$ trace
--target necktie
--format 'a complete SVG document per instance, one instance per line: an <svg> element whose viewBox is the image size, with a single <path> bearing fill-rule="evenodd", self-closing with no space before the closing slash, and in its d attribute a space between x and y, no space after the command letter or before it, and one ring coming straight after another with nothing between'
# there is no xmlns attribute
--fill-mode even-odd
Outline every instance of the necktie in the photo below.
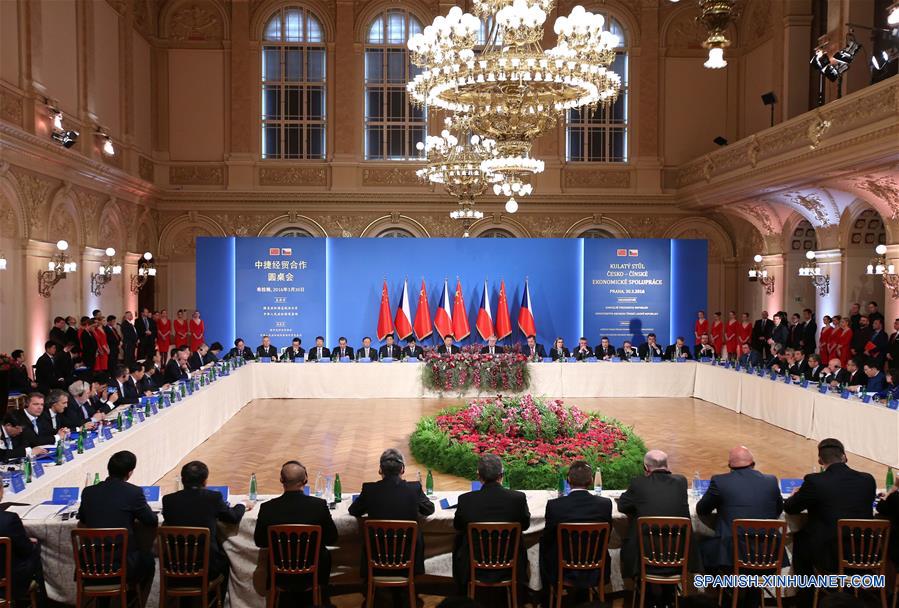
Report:
<svg viewBox="0 0 899 608"><path fill-rule="evenodd" d="M392 357L392 346L389 346L388 344L387 351L388 357Z"/></svg>
<svg viewBox="0 0 899 608"><path fill-rule="evenodd" d="M88 411L85 405L83 404L81 404L81 408L83 415L85 419L89 419L90 417L88 413Z"/></svg>
<svg viewBox="0 0 899 608"><path fill-rule="evenodd" d="M317 350L317 358L321 358L322 356L322 349L320 346Z"/></svg>
<svg viewBox="0 0 899 608"><path fill-rule="evenodd" d="M37 418L32 418L32 422L33 428L35 433L39 435L38 423Z"/></svg>
<svg viewBox="0 0 899 608"><path fill-rule="evenodd" d="M11 450L13 448L11 439L4 429L3 433L5 446L7 450Z"/></svg>

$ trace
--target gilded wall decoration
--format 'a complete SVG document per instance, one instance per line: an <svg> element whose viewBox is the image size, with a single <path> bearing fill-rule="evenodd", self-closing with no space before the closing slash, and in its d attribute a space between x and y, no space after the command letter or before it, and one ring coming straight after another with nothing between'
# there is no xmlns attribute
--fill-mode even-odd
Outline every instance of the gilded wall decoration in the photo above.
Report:
<svg viewBox="0 0 899 608"><path fill-rule="evenodd" d="M699 49L703 40L708 36L702 25L696 20L696 14L692 11L682 11L668 28L666 36L666 44L668 48L683 49Z"/></svg>
<svg viewBox="0 0 899 608"><path fill-rule="evenodd" d="M226 235L231 235L240 237L258 234L261 228L272 216L268 215L258 214L254 215L240 214L235 215L225 214L218 214L211 216L217 223L221 225Z"/></svg>
<svg viewBox="0 0 899 608"><path fill-rule="evenodd" d="M814 194L807 194L794 193L786 195L788 200L794 204L799 206L811 212L816 220L817 226L829 226L831 222L826 210L824 203L818 195Z"/></svg>
<svg viewBox="0 0 899 608"><path fill-rule="evenodd" d="M322 186L327 185L327 179L328 169L324 166L318 166L314 167L263 167L259 169L259 184L262 186Z"/></svg>
<svg viewBox="0 0 899 608"><path fill-rule="evenodd" d="M630 171L603 171L592 169L587 170L566 168L564 172L565 186L573 188L603 187L606 188L626 188L630 187L631 177Z"/></svg>
<svg viewBox="0 0 899 608"><path fill-rule="evenodd" d="M210 236L208 232L203 226L193 225L187 225L170 237L168 251L163 252L163 255L177 258L193 256L196 249L196 238L200 236Z"/></svg>
<svg viewBox="0 0 899 608"><path fill-rule="evenodd" d="M390 168L367 168L363 170L362 180L364 185L387 186L422 186L423 184L416 174L416 168L410 168L392 167Z"/></svg>
<svg viewBox="0 0 899 608"><path fill-rule="evenodd" d="M18 184L22 204L26 212L31 235L36 234L36 230L42 223L46 214L48 202L48 196L52 183L36 175L12 170L11 172L15 177Z"/></svg>
<svg viewBox="0 0 899 608"><path fill-rule="evenodd" d="M745 21L745 31L750 44L760 42L767 38L771 34L772 16L772 6L770 0L754 0L749 6L748 14Z"/></svg>
<svg viewBox="0 0 899 608"><path fill-rule="evenodd" d="M17 215L10 201L0 191L0 236L13 238L17 236L19 225Z"/></svg>
<svg viewBox="0 0 899 608"><path fill-rule="evenodd" d="M777 233L774 225L766 209L762 205L741 204L736 207L745 214L752 218L758 222L753 224L761 228L765 235L772 235Z"/></svg>
<svg viewBox="0 0 899 608"><path fill-rule="evenodd" d="M179 6L170 16L167 29L168 37L172 39L181 41L198 42L222 40L224 36L224 25L217 9L208 2L192 1Z"/></svg>
<svg viewBox="0 0 899 608"><path fill-rule="evenodd" d="M832 121L818 117L808 125L807 134L809 144L809 148L813 150L817 149L822 139L832 125Z"/></svg>
<svg viewBox="0 0 899 608"><path fill-rule="evenodd" d="M148 182L153 182L155 178L154 162L148 158L143 156L138 156L138 169L140 178Z"/></svg>
<svg viewBox="0 0 899 608"><path fill-rule="evenodd" d="M892 212L891 219L895 220L899 218L899 184L894 177L883 176L875 178L868 176L855 180L855 186L871 194L887 204Z"/></svg>
<svg viewBox="0 0 899 608"><path fill-rule="evenodd" d="M20 127L23 127L23 99L18 95L10 91L0 89L0 119Z"/></svg>
<svg viewBox="0 0 899 608"><path fill-rule="evenodd" d="M66 209L57 209L53 214L50 223L50 229L49 236L50 240L64 239L69 241L71 246L77 238L77 225L70 212Z"/></svg>
<svg viewBox="0 0 899 608"><path fill-rule="evenodd" d="M224 185L225 181L224 172L224 168L220 166L210 165L179 165L179 166L169 166L169 182L173 185L199 185L203 186L214 185Z"/></svg>

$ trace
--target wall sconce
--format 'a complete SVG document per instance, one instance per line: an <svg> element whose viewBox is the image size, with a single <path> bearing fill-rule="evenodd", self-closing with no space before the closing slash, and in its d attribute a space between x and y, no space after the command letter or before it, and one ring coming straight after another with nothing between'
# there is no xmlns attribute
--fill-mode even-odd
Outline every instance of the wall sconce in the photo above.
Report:
<svg viewBox="0 0 899 608"><path fill-rule="evenodd" d="M818 266L815 260L816 256L815 251L806 251L807 262L799 268L798 273L799 277L809 277L816 288L818 295L823 296L829 294L830 275L823 272L822 268Z"/></svg>
<svg viewBox="0 0 899 608"><path fill-rule="evenodd" d="M756 281L765 288L765 293L769 295L773 294L775 290L775 277L769 274L767 269L761 265L762 259L762 255L756 254L753 259L754 265L749 268L748 275L750 281Z"/></svg>
<svg viewBox="0 0 899 608"><path fill-rule="evenodd" d="M866 271L866 275L879 275L885 287L890 289L892 299L899 299L899 275L896 275L894 264L887 264L885 257L888 248L885 245L881 244L874 249L877 256L869 261Z"/></svg>
<svg viewBox="0 0 899 608"><path fill-rule="evenodd" d="M130 275L130 289L132 294L138 294L150 278L156 276L157 272L152 253L145 252L138 264L138 275Z"/></svg>
<svg viewBox="0 0 899 608"><path fill-rule="evenodd" d="M112 139L108 134L104 128L98 126L96 129L96 135L103 140L102 147L101 149L103 154L107 156L114 156L116 152Z"/></svg>
<svg viewBox="0 0 899 608"><path fill-rule="evenodd" d="M7 260L4 253L0 251L0 271L3 271L7 269Z"/></svg>
<svg viewBox="0 0 899 608"><path fill-rule="evenodd" d="M66 278L67 273L77 271L77 262L70 261L66 252L69 246L66 240L61 240L56 243L57 251L48 263L48 270L44 271L38 270L38 290L40 295L45 298L49 298L53 288L60 281Z"/></svg>
<svg viewBox="0 0 899 608"><path fill-rule="evenodd" d="M95 296L100 296L103 289L113 278L111 277L122 274L122 267L114 257L116 253L115 249L110 247L105 250L107 258L105 264L100 265L98 273L91 273L91 293Z"/></svg>

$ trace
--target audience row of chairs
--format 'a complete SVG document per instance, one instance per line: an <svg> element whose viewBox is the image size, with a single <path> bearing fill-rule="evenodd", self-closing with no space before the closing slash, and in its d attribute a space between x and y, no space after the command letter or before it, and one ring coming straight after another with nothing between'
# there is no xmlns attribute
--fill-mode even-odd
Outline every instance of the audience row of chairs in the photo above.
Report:
<svg viewBox="0 0 899 608"><path fill-rule="evenodd" d="M129 591L138 599L145 595L127 584L128 531L120 528L92 529L77 528L71 532L75 560L78 608L100 597L127 608ZM224 589L222 577L208 580L209 532L206 528L173 527L161 526L158 532L161 607L174 598L197 597L205 607L223 605ZM642 517L638 521L641 566L631 605L645 606L648 584L672 586L684 596L689 592L688 563L692 533L691 520L678 517ZM281 593L311 591L314 605L322 603L317 569L322 527L306 525L280 525L270 527L268 608L276 606ZM412 607L416 602L414 567L418 524L414 521L365 520L364 525L365 548L368 559L366 590L367 605L371 607L376 588L407 588ZM518 523L473 523L468 526L471 572L468 595L473 599L479 587L505 588L509 606L517 606L517 563L521 529ZM604 602L607 550L611 531L609 523L569 523L558 526L558 580L561 587L549 590L550 606L561 608L565 587L574 585L576 573L598 574L598 582L589 593ZM738 519L733 521L734 574L780 574L783 565L788 524L779 520ZM885 575L890 522L879 520L839 520L838 527L839 574L865 573ZM11 546L8 537L0 539L0 555L6 558L0 586L5 598L11 598ZM880 590L881 606L887 607L887 590ZM782 606L781 589L774 590L777 607ZM731 606L737 607L740 594L734 589ZM759 589L763 606L765 589ZM10 604L0 599L0 607Z"/></svg>

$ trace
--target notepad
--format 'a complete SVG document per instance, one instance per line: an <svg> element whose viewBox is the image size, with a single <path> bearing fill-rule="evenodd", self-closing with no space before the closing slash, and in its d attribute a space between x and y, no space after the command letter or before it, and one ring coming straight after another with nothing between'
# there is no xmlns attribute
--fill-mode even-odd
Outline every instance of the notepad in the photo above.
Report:
<svg viewBox="0 0 899 608"><path fill-rule="evenodd" d="M78 500L80 491L78 487L54 487L49 504L65 505L79 501Z"/></svg>
<svg viewBox="0 0 899 608"><path fill-rule="evenodd" d="M207 486L208 490L220 493L225 501L227 501L229 496L229 490L228 486Z"/></svg>
<svg viewBox="0 0 899 608"><path fill-rule="evenodd" d="M443 510L452 509L457 507L458 503L458 496L454 496L441 499L439 504Z"/></svg>
<svg viewBox="0 0 899 608"><path fill-rule="evenodd" d="M156 502L160 500L160 486L141 486L146 500L149 502Z"/></svg>
<svg viewBox="0 0 899 608"><path fill-rule="evenodd" d="M791 494L795 488L797 488L801 486L803 482L803 479L795 478L784 478L780 480L781 494Z"/></svg>

